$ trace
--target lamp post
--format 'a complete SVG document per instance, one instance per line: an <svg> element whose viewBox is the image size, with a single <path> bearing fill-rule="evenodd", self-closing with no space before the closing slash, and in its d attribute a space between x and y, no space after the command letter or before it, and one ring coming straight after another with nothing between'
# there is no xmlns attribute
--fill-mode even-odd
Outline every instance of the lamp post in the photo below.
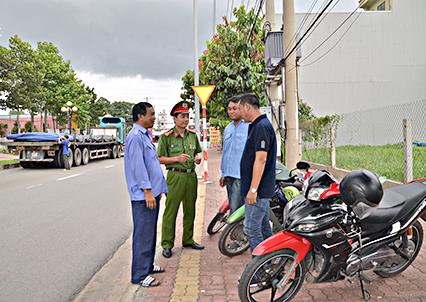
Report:
<svg viewBox="0 0 426 302"><path fill-rule="evenodd" d="M75 106L71 107L73 102L69 101L66 103L67 107L65 107L65 106L61 108L61 111L65 113L66 111L69 121L69 130L70 136L72 133L72 113L78 111L78 108Z"/></svg>

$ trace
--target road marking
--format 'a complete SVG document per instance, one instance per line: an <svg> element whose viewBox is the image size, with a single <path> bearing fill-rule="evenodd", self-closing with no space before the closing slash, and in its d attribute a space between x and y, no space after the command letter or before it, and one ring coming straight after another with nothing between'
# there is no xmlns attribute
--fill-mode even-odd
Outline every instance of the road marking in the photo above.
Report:
<svg viewBox="0 0 426 302"><path fill-rule="evenodd" d="M56 180L60 181L74 177L81 175L81 173L77 174L75 174L61 178L60 178Z"/></svg>
<svg viewBox="0 0 426 302"><path fill-rule="evenodd" d="M106 169L109 168L116 166L114 165L110 165L105 167Z"/></svg>
<svg viewBox="0 0 426 302"><path fill-rule="evenodd" d="M27 189L36 188L34 187L42 186L42 184L39 184L35 185L27 187Z"/></svg>

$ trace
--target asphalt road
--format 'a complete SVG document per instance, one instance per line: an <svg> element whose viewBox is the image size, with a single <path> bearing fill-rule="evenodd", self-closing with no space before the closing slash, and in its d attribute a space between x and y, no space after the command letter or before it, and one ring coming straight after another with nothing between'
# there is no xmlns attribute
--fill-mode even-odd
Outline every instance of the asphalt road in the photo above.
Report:
<svg viewBox="0 0 426 302"><path fill-rule="evenodd" d="M95 273L107 262L130 235L132 230L131 208L125 182L123 158L115 159L95 160L85 166L73 167L69 173L57 168L0 170L0 301L71 301L81 291Z"/></svg>

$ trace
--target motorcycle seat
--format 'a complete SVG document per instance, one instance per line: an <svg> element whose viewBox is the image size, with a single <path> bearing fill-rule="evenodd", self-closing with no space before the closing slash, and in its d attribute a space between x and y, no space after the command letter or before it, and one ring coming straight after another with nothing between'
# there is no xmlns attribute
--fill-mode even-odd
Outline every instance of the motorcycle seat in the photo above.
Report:
<svg viewBox="0 0 426 302"><path fill-rule="evenodd" d="M384 229L403 218L413 210L426 196L426 184L419 182L412 183L395 187L384 190L384 194L378 208L368 217L360 221L361 228L368 233Z"/></svg>

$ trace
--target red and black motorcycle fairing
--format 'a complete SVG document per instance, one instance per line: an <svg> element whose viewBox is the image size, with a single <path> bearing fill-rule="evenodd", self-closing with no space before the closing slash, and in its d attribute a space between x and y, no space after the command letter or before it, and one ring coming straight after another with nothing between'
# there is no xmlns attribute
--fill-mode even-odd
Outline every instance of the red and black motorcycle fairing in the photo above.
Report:
<svg viewBox="0 0 426 302"><path fill-rule="evenodd" d="M359 221L345 205L323 203L304 200L300 197L294 199L284 215L284 231L280 231L257 246L252 255L264 255L282 249L290 249L296 251L297 257L295 261L296 265L306 259L310 272L314 266L316 273L310 281L316 283L343 279L342 273L350 277L371 269L380 275L381 270L389 269L387 265L397 257L412 260L397 273L401 272L412 262L421 248L417 247L413 255L407 255L406 249L408 245L406 237L409 229L426 210L426 183L416 182L384 190L385 193L377 209L368 217ZM285 284L291 279L291 274L286 274ZM366 298L363 283L361 279L361 285L364 297ZM419 225L421 234L419 241L423 239L423 231Z"/></svg>

